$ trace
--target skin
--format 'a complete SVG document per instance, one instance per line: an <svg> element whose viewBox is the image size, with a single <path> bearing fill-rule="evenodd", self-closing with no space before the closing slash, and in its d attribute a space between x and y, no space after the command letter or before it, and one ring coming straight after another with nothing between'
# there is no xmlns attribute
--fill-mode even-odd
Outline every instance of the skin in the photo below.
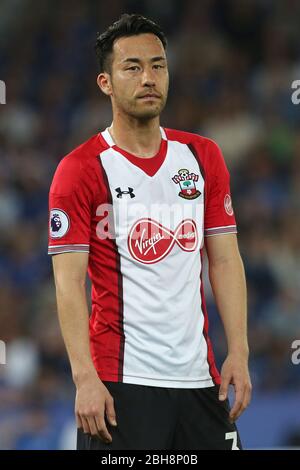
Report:
<svg viewBox="0 0 300 470"><path fill-rule="evenodd" d="M97 82L101 91L111 98L113 113L113 122L110 128L110 133L118 146L131 153L142 158L152 157L157 153L161 143L161 138L159 117L166 103L169 83L169 78L166 55L162 43L155 35L149 33L130 37L124 37L115 41L111 58L111 69L98 75ZM53 264L60 325L70 360L73 378L76 388L75 413L78 427L108 443L113 440L108 427L117 425L113 398L98 376L92 361L89 344L88 319L89 318L85 287L88 259L88 253L64 253L53 256ZM235 421L248 405L251 398L251 384L248 368L248 351L246 319L246 287L243 264L239 253L236 235L231 234L208 237L206 241L206 250L208 255L210 280L218 308L223 322L228 344L228 354L221 370L220 400L225 400L228 394L229 384L233 384L235 391L235 402L230 412L230 420ZM149 92L158 96L145 99L141 98Z"/></svg>
<svg viewBox="0 0 300 470"><path fill-rule="evenodd" d="M100 438L106 443L112 442L112 438L107 426L107 422L112 426L117 425L114 407L113 398L98 376L91 358L89 340L89 316L86 295L86 276L88 264L88 253L63 253L52 257L53 264L59 320L62 333L70 361L73 379L76 387L75 414L78 428L82 428L84 432Z"/></svg>
<svg viewBox="0 0 300 470"><path fill-rule="evenodd" d="M219 391L219 399L222 401L228 397L228 389L230 384L233 385L235 393L235 400L230 412L230 421L234 422L248 406L251 400L252 387L249 373L248 364L249 350L247 338L247 302L246 283L243 263L240 256L236 234L225 234L205 238L205 245L209 263L209 276L215 300L223 323L227 341L228 353L221 369L221 383Z"/></svg>
<svg viewBox="0 0 300 470"><path fill-rule="evenodd" d="M97 83L102 92L111 97L113 116L113 121L110 131L117 145L137 156L150 157L154 156L160 148L161 136L159 126L159 117L166 103L169 83L169 78L166 54L159 38L152 34L142 34L137 36L123 37L115 41L111 66L111 74L104 72L97 77ZM154 93L157 97L145 99L141 98L148 93Z"/></svg>

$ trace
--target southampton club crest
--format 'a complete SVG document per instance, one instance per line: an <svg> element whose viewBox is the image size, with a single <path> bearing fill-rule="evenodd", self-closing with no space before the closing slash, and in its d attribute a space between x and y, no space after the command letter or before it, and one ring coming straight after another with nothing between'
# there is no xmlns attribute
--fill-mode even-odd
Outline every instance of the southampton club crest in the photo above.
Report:
<svg viewBox="0 0 300 470"><path fill-rule="evenodd" d="M190 173L188 169L180 169L176 175L172 177L172 181L180 186L180 192L177 194L181 197L187 199L194 199L200 196L201 193L196 187L195 181L196 183L200 177L194 173Z"/></svg>

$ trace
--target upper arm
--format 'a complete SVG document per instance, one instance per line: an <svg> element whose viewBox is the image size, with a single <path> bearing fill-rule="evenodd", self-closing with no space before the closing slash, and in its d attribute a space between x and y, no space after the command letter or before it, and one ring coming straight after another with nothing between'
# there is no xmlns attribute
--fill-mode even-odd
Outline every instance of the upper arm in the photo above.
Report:
<svg viewBox="0 0 300 470"><path fill-rule="evenodd" d="M235 217L231 201L230 180L230 176L223 156L220 147L214 142L209 139L208 153L207 153L205 177L205 207L204 224L205 246L210 267L235 259L240 258L236 234L237 230Z"/></svg>
<svg viewBox="0 0 300 470"><path fill-rule="evenodd" d="M222 234L237 233L236 222L231 201L230 180L230 176L224 159L221 150L215 142L210 141L207 152L205 170L205 203L204 226L204 235L207 237Z"/></svg>
<svg viewBox="0 0 300 470"><path fill-rule="evenodd" d="M205 245L209 263L210 267L216 266L225 262L240 259L238 244L236 234L225 234L221 235L217 235L205 238Z"/></svg>
<svg viewBox="0 0 300 470"><path fill-rule="evenodd" d="M89 254L84 252L83 253L77 252L68 252L70 253L65 253L53 255L52 259L55 282L57 287L63 287L69 284L74 282L81 285L84 285L86 278L88 264L88 260Z"/></svg>
<svg viewBox="0 0 300 470"><path fill-rule="evenodd" d="M50 190L49 197L49 254L57 254L70 252L85 253L89 252L91 230L93 199L93 193L85 171L81 170L80 162L76 160L76 156L71 155L64 158L60 163L55 173Z"/></svg>
<svg viewBox="0 0 300 470"><path fill-rule="evenodd" d="M85 171L82 170L80 160L78 156L70 154L61 161L54 175L49 194L49 244L48 253L53 256L53 267L56 286L60 288L67 286L75 282L81 285L85 283L88 261L92 219L93 193Z"/></svg>

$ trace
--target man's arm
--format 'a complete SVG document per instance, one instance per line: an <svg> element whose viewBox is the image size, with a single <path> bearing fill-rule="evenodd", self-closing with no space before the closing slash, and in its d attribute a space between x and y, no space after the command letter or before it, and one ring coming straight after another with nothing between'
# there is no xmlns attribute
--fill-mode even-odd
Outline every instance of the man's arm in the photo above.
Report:
<svg viewBox="0 0 300 470"><path fill-rule="evenodd" d="M75 408L77 427L83 428L84 432L99 436L106 442L111 442L112 438L106 426L104 417L105 413L110 424L116 426L116 421L113 400L107 389L98 377L91 358L89 338L89 319L85 285L88 260L88 253L64 253L53 256L53 264L59 320L64 340L70 361L73 378L77 390Z"/></svg>
<svg viewBox="0 0 300 470"><path fill-rule="evenodd" d="M247 337L247 307L246 284L243 264L240 256L237 242L237 238L235 234L225 234L206 237L206 248L209 264L209 277L215 299L224 327L227 340L228 354L221 370L221 383L219 395L220 400L226 400L228 393L228 387L231 382L234 386L235 390L235 402L230 413L230 417L232 421L236 420L248 405L251 398L251 382L248 369L248 361L249 351Z"/></svg>

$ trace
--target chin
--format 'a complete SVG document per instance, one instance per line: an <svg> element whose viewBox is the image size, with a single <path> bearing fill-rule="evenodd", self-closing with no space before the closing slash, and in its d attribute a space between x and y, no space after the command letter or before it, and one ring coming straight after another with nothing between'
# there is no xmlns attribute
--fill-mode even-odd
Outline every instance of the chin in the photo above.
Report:
<svg viewBox="0 0 300 470"><path fill-rule="evenodd" d="M158 102L154 102L140 103L142 102L127 103L127 106L123 106L124 112L134 118L144 120L151 119L155 118L159 116L163 110L165 106L166 100Z"/></svg>
<svg viewBox="0 0 300 470"><path fill-rule="evenodd" d="M146 110L138 112L137 111L133 112L129 112L128 114L132 117L137 118L135 119L145 120L154 118L160 115L161 111L157 109L155 110Z"/></svg>
<svg viewBox="0 0 300 470"><path fill-rule="evenodd" d="M134 114L137 118L143 119L147 119L154 118L160 115L162 111L162 108L160 107L154 106L156 107L149 107L145 109L137 110L136 111Z"/></svg>
<svg viewBox="0 0 300 470"><path fill-rule="evenodd" d="M139 115L140 119L149 119L154 118L160 115L160 111L156 110L158 111L148 112L146 112Z"/></svg>

